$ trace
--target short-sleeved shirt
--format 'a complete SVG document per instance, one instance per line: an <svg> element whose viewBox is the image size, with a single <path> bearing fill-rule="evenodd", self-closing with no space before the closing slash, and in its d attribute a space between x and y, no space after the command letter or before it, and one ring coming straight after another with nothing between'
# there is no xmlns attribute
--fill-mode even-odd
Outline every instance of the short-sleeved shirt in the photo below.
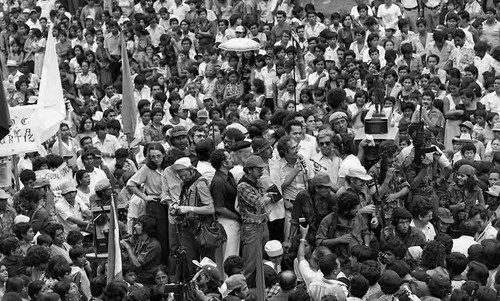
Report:
<svg viewBox="0 0 500 301"><path fill-rule="evenodd" d="M153 170L146 166L142 166L129 180L127 183L127 187L138 187L144 183L144 191L146 195L155 196L160 196L162 192L162 174L157 170Z"/></svg>
<svg viewBox="0 0 500 301"><path fill-rule="evenodd" d="M60 223L63 225L65 233L67 233L72 230L79 230L78 225L68 220L71 217L83 220L83 212L90 210L81 199L77 196L75 196L75 201L73 205L69 204L67 200L63 197L58 200L55 205L56 213Z"/></svg>
<svg viewBox="0 0 500 301"><path fill-rule="evenodd" d="M120 36L119 34L115 36L111 33L110 33L105 36L104 44L104 48L109 50L110 55L119 55L121 54L120 43Z"/></svg>
<svg viewBox="0 0 500 301"><path fill-rule="evenodd" d="M383 26L396 26L398 21L398 18L402 15L399 6L393 4L388 7L384 4L383 4L378 7L378 10L377 17L382 19Z"/></svg>
<svg viewBox="0 0 500 301"><path fill-rule="evenodd" d="M229 172L226 174L219 170L217 170L212 180L210 189L214 202L214 207L224 207L232 212L236 213L235 207L235 203L237 195L237 186L233 175Z"/></svg>

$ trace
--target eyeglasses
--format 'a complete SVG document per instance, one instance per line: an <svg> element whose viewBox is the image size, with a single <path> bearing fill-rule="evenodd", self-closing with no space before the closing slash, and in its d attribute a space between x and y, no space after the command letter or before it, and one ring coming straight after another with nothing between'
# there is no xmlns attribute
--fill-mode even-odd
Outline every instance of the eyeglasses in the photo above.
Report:
<svg viewBox="0 0 500 301"><path fill-rule="evenodd" d="M157 154L159 155L150 155L150 158L153 159L160 159L164 156L161 154Z"/></svg>
<svg viewBox="0 0 500 301"><path fill-rule="evenodd" d="M331 144L331 142L329 141L325 142L319 142L319 146L321 147L326 146L330 146Z"/></svg>

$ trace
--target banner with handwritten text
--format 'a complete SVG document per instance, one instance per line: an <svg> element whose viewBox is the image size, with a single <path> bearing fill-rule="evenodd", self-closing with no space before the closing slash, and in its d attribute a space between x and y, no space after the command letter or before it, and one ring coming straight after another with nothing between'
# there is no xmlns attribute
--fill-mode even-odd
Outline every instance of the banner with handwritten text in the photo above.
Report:
<svg viewBox="0 0 500 301"><path fill-rule="evenodd" d="M0 156L8 156L16 154L31 152L38 150L40 144L38 140L36 121L31 119L37 105L31 105L29 106L18 106L10 109L11 127L8 135L1 140L0 141Z"/></svg>

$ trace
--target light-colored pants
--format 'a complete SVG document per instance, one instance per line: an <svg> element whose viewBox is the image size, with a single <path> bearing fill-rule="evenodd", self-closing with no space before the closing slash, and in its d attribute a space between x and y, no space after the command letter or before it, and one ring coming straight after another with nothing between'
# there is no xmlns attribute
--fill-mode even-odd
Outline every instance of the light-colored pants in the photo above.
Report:
<svg viewBox="0 0 500 301"><path fill-rule="evenodd" d="M241 226L239 222L234 220L222 217L218 217L218 221L224 228L226 232L227 238L226 242L222 245L223 251L223 256L224 262L230 255L235 255L239 256L240 248L240 228Z"/></svg>
<svg viewBox="0 0 500 301"><path fill-rule="evenodd" d="M416 32L416 22L419 16L418 15L418 10L416 7L415 9L409 10L405 10L404 13L404 17L408 19L410 23L410 27L412 31Z"/></svg>
<svg viewBox="0 0 500 301"><path fill-rule="evenodd" d="M435 29L439 24L439 16L438 9L430 9L426 7L424 9L424 17L427 23L427 29L431 31Z"/></svg>

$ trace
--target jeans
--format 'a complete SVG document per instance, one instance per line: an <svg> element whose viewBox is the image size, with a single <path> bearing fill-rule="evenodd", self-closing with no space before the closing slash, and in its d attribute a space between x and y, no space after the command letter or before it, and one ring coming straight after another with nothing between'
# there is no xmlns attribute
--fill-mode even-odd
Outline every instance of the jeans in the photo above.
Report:
<svg viewBox="0 0 500 301"><path fill-rule="evenodd" d="M269 234L267 224L266 222L260 224L248 223L243 223L241 229L242 253L242 257L244 264L243 269L246 280L249 287L251 288L255 287L256 281L256 268L257 264L262 264L262 257L258 263L257 261L256 250L261 250L263 253L264 246L269 239ZM259 242L259 235L261 235L261 239Z"/></svg>
<svg viewBox="0 0 500 301"><path fill-rule="evenodd" d="M169 245L168 241L169 237L168 233L168 224L169 226L168 217L168 206L162 204L158 202L151 201L146 203L146 214L153 216L156 220L157 224L156 231L157 229L157 238L161 245L162 251L162 262L165 263L168 261L169 253Z"/></svg>

